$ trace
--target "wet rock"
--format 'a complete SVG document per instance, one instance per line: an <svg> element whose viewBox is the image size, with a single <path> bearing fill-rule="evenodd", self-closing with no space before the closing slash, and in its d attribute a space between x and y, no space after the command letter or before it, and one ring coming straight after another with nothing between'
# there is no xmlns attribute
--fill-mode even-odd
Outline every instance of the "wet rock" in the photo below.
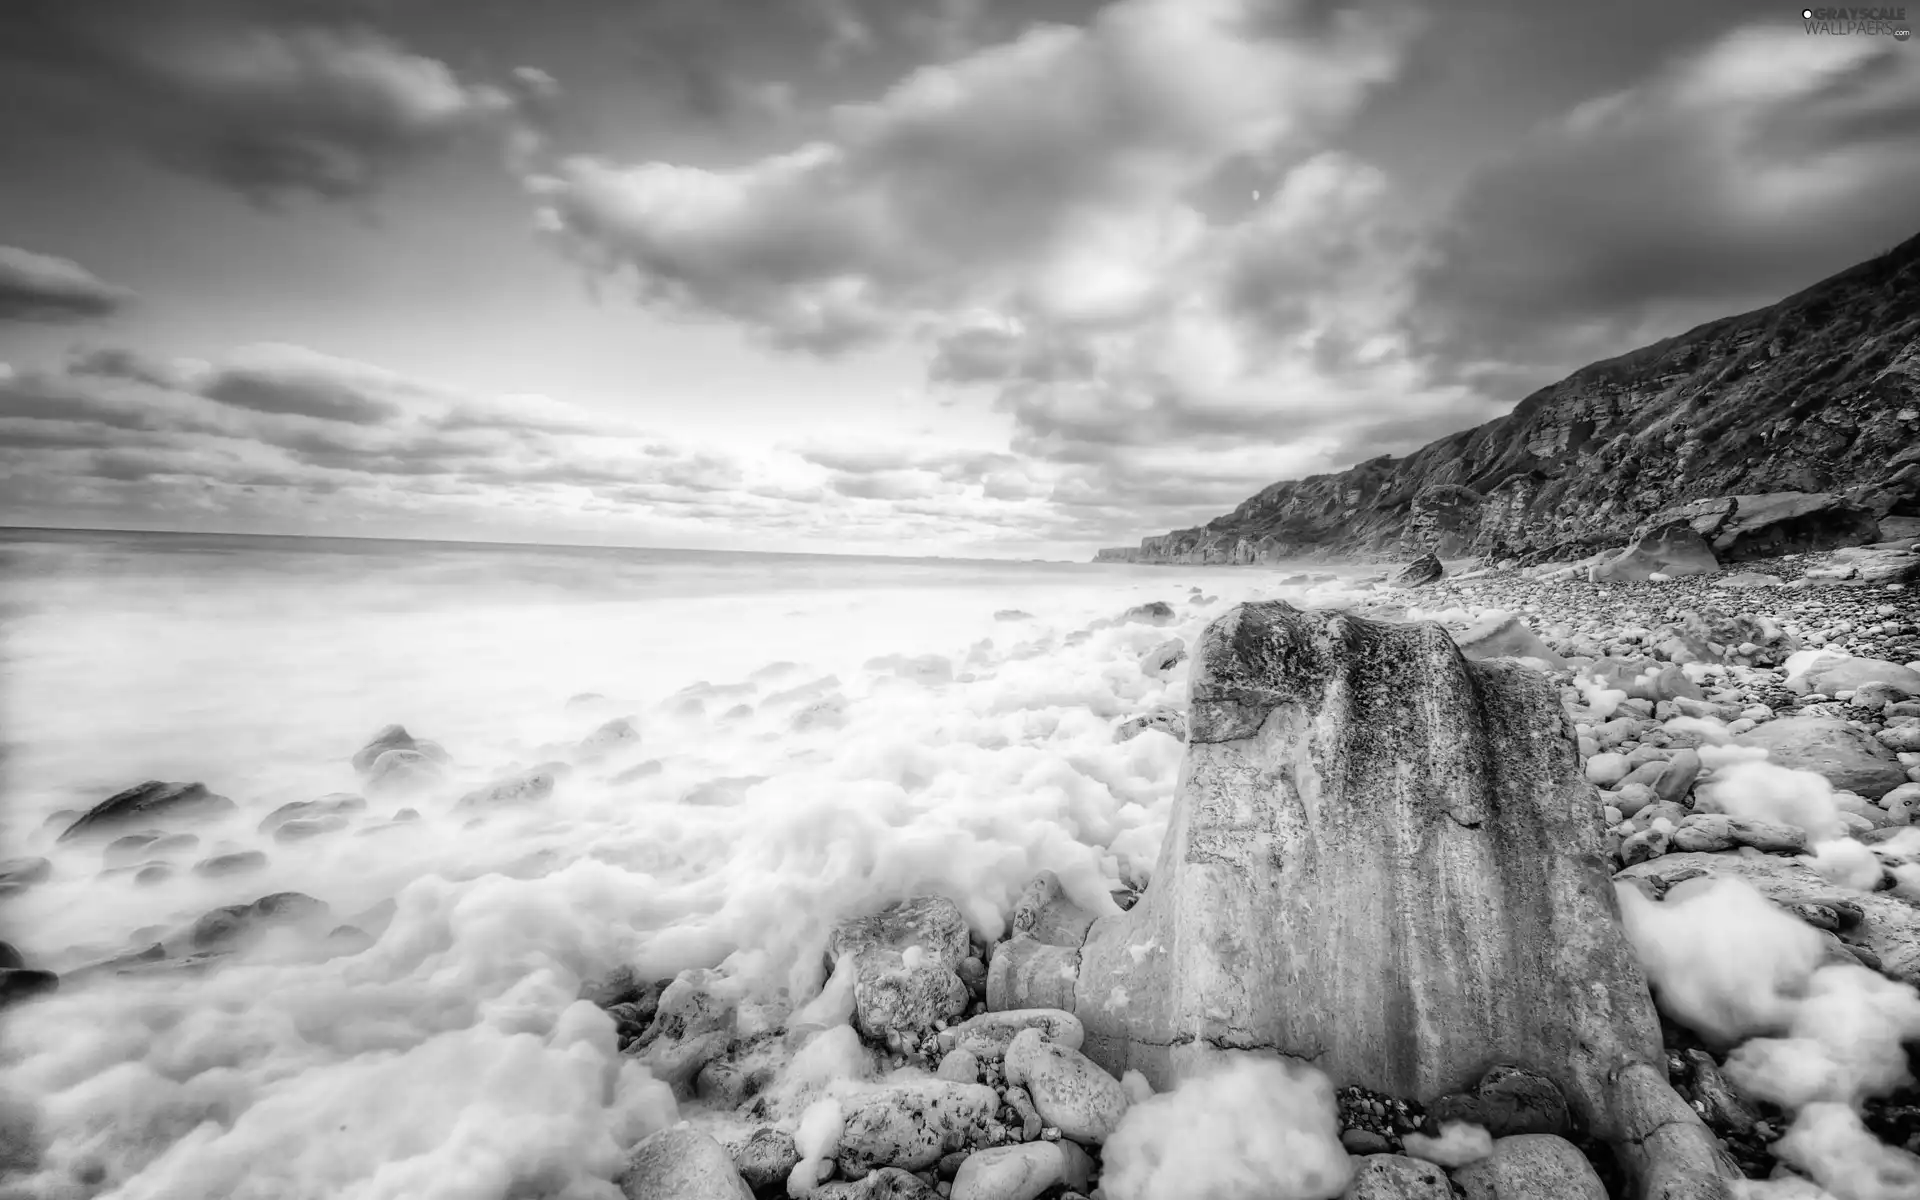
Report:
<svg viewBox="0 0 1920 1200"><path fill-rule="evenodd" d="M838 1153L839 1167L850 1176L886 1164L917 1171L933 1166L944 1154L980 1135L1000 1105L995 1089L982 1084L963 1084L937 1080L918 1080L887 1085L842 1099L844 1126Z"/></svg>
<svg viewBox="0 0 1920 1200"><path fill-rule="evenodd" d="M26 967L25 960L16 947L9 943L0 940L0 969L17 969Z"/></svg>
<svg viewBox="0 0 1920 1200"><path fill-rule="evenodd" d="M409 793L432 788L445 778L446 769L442 761L418 750L398 748L384 751L372 763L365 773L364 787L370 795L391 795Z"/></svg>
<svg viewBox="0 0 1920 1200"><path fill-rule="evenodd" d="M1699 700L1706 698L1702 689L1690 679L1678 665L1647 658L1624 659L1609 657L1598 660L1585 670L1587 674L1605 686L1626 692L1629 697L1655 703L1683 698Z"/></svg>
<svg viewBox="0 0 1920 1200"><path fill-rule="evenodd" d="M882 1167L855 1181L834 1181L818 1185L812 1192L812 1200L939 1200L939 1193L915 1174L895 1167Z"/></svg>
<svg viewBox="0 0 1920 1200"><path fill-rule="evenodd" d="M1556 1085L1545 1076L1522 1067L1502 1065L1490 1069L1471 1094L1455 1094L1438 1099L1428 1107L1428 1115L1438 1122L1461 1122L1483 1126L1494 1138L1528 1134L1570 1135L1574 1125L1565 1098Z"/></svg>
<svg viewBox="0 0 1920 1200"><path fill-rule="evenodd" d="M1920 672L1898 663L1881 659L1834 654L1821 654L1808 659L1802 672L1789 676L1788 688L1799 694L1819 693L1831 696L1844 691L1854 691L1876 684L1887 690L1896 690L1906 696L1920 696Z"/></svg>
<svg viewBox="0 0 1920 1200"><path fill-rule="evenodd" d="M1086 1152L1072 1142L1043 1142L997 1147L977 1151L966 1158L955 1175L949 1200L1034 1200L1051 1188L1063 1186L1084 1192L1089 1188L1094 1165Z"/></svg>
<svg viewBox="0 0 1920 1200"><path fill-rule="evenodd" d="M926 897L900 902L879 913L842 922L830 938L827 954L834 963L851 958L854 971L855 1023L863 1035L880 1041L890 1033L920 1033L938 1021L955 1019L965 1012L970 998L956 970L971 953L966 922L957 905L943 897Z"/></svg>
<svg viewBox="0 0 1920 1200"><path fill-rule="evenodd" d="M108 843L102 848L102 863L109 867L125 866L145 861L149 847L159 840L161 836L156 830L123 836Z"/></svg>
<svg viewBox="0 0 1920 1200"><path fill-rule="evenodd" d="M1607 1191L1585 1156L1571 1143L1562 1138L1543 1134L1531 1134L1495 1139L1490 1156L1454 1170L1453 1178L1464 1190L1465 1200L1608 1200Z"/></svg>
<svg viewBox="0 0 1920 1200"><path fill-rule="evenodd" d="M772 1127L763 1127L755 1130L747 1140L730 1150L736 1168L750 1188L759 1191L783 1184L801 1159L792 1134Z"/></svg>
<svg viewBox="0 0 1920 1200"><path fill-rule="evenodd" d="M195 950L233 950L249 945L274 928L310 926L324 919L330 909L325 903L301 893L285 892L262 896L249 904L226 906L209 911L197 920L189 932L190 943Z"/></svg>
<svg viewBox="0 0 1920 1200"><path fill-rule="evenodd" d="M0 968L0 1009L56 992L60 985L60 977L49 971L22 967Z"/></svg>
<svg viewBox="0 0 1920 1200"><path fill-rule="evenodd" d="M1164 601L1155 601L1133 607L1127 610L1121 618L1121 622L1144 623L1156 625L1164 625L1174 621L1176 614L1172 607Z"/></svg>
<svg viewBox="0 0 1920 1200"><path fill-rule="evenodd" d="M150 863L140 868L134 875L134 883L139 886L154 886L169 880L175 875L175 869L171 864L161 863Z"/></svg>
<svg viewBox="0 0 1920 1200"><path fill-rule="evenodd" d="M726 1052L737 1026L738 1011L736 998L723 993L720 976L710 970L692 969L682 972L661 993L654 1018L640 1038L625 1052L643 1060L653 1075L682 1093L689 1089L700 1069Z"/></svg>
<svg viewBox="0 0 1920 1200"><path fill-rule="evenodd" d="M221 878L248 873L263 869L268 865L268 857L263 851L249 850L216 855L197 862L192 868L195 874L210 878Z"/></svg>
<svg viewBox="0 0 1920 1200"><path fill-rule="evenodd" d="M1887 892L1860 893L1844 891L1795 859L1761 855L1686 853L1625 869L1616 877L1621 883L1644 878L1666 887L1685 879L1712 876L1739 878L1782 907L1814 903L1832 909L1850 945L1862 946L1880 961L1880 972L1897 981L1920 987L1920 907Z"/></svg>
<svg viewBox="0 0 1920 1200"><path fill-rule="evenodd" d="M235 811L236 807L230 799L210 792L203 783L172 783L148 781L107 798L71 824L57 839L62 842L80 838L110 834L136 824L213 818Z"/></svg>
<svg viewBox="0 0 1920 1200"><path fill-rule="evenodd" d="M1817 716L1788 716L1769 721L1733 738L1734 744L1767 749L1769 762L1795 769L1811 771L1824 776L1836 788L1875 800L1907 780L1896 753L1863 731L1839 719Z"/></svg>
<svg viewBox="0 0 1920 1200"><path fill-rule="evenodd" d="M24 856L0 860L0 886L21 889L44 882L51 877L51 862L44 857Z"/></svg>
<svg viewBox="0 0 1920 1200"><path fill-rule="evenodd" d="M295 818L282 822L273 834L275 841L281 843L292 843L304 841L345 829L349 820L344 816L336 815L310 818Z"/></svg>
<svg viewBox="0 0 1920 1200"><path fill-rule="evenodd" d="M1453 1200L1454 1195L1444 1171L1431 1162L1391 1153L1369 1153L1355 1164L1352 1179L1339 1200Z"/></svg>
<svg viewBox="0 0 1920 1200"><path fill-rule="evenodd" d="M575 759L585 762L597 761L636 749L641 745L641 734L631 717L619 717L604 723L580 741L575 750Z"/></svg>
<svg viewBox="0 0 1920 1200"><path fill-rule="evenodd" d="M969 1083L979 1082L980 1074L980 1062L978 1057L967 1049L954 1049L944 1055L936 1071L936 1077L950 1082Z"/></svg>
<svg viewBox="0 0 1920 1200"><path fill-rule="evenodd" d="M1738 846L1747 846L1764 853L1797 854L1806 852L1808 839L1805 831L1797 827L1764 820L1736 817L1715 813L1700 813L1687 816L1678 826L1672 837L1672 849L1682 852L1707 852L1728 850Z"/></svg>
<svg viewBox="0 0 1920 1200"><path fill-rule="evenodd" d="M1694 749L1682 749L1674 754L1660 774L1660 779L1652 786L1658 801L1684 805L1702 771L1702 760Z"/></svg>
<svg viewBox="0 0 1920 1200"><path fill-rule="evenodd" d="M1000 1062L1017 1035L1035 1028L1047 1040L1071 1049L1080 1049L1084 1042L1085 1031L1082 1022L1071 1013L1059 1009L1032 1008L983 1012L948 1031L947 1038L956 1049L968 1051L983 1061Z"/></svg>
<svg viewBox="0 0 1920 1200"><path fill-rule="evenodd" d="M455 809L461 811L483 810L537 802L551 795L564 768L564 764L544 764L538 767L513 774L466 793L456 802Z"/></svg>
<svg viewBox="0 0 1920 1200"><path fill-rule="evenodd" d="M347 815L364 811L367 806L364 797L350 793L332 793L312 800L296 801L281 805L260 822L258 832L264 835L275 833L285 823L296 820L321 820L338 817L344 825Z"/></svg>
<svg viewBox="0 0 1920 1200"><path fill-rule="evenodd" d="M1144 653L1139 660L1142 671L1150 675L1158 676L1163 675L1185 660L1187 656L1184 640L1176 638L1161 643Z"/></svg>
<svg viewBox="0 0 1920 1200"><path fill-rule="evenodd" d="M1088 1145L1100 1145L1115 1130L1130 1104L1129 1097L1121 1082L1079 1051L1049 1040L1039 1029L1028 1029L1015 1036L1005 1054L1005 1075L1009 1084L1026 1087L1038 1112L1047 1125L1059 1128L1063 1136Z"/></svg>
<svg viewBox="0 0 1920 1200"><path fill-rule="evenodd" d="M683 1124L653 1134L635 1146L617 1183L626 1200L754 1200L753 1194L723 1147L714 1138Z"/></svg>
<svg viewBox="0 0 1920 1200"><path fill-rule="evenodd" d="M1392 576L1391 582L1393 586L1406 588L1423 586L1437 581L1444 577L1446 569L1435 554L1430 552L1409 563L1398 572Z"/></svg>
<svg viewBox="0 0 1920 1200"><path fill-rule="evenodd" d="M1184 742L1187 737L1187 724L1185 714L1171 707L1160 706L1122 722L1115 728L1114 742L1125 742L1151 729L1165 733Z"/></svg>
<svg viewBox="0 0 1920 1200"><path fill-rule="evenodd" d="M392 724L382 728L351 759L353 770L364 775L370 773L383 754L393 750L403 750L418 753L424 759L440 765L451 763L445 750L436 743L414 738L402 725Z"/></svg>

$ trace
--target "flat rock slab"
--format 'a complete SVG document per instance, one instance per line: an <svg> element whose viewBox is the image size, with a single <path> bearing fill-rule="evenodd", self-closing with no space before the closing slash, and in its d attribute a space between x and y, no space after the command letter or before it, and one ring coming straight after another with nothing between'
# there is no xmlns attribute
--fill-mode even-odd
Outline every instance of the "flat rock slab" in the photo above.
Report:
<svg viewBox="0 0 1920 1200"><path fill-rule="evenodd" d="M1452 1177L1463 1188L1467 1200L1608 1200L1606 1189L1594 1169L1577 1147L1557 1136L1532 1134L1496 1139L1490 1156L1457 1169Z"/></svg>
<svg viewBox="0 0 1920 1200"><path fill-rule="evenodd" d="M1701 875L1742 879L1770 900L1790 909L1799 904L1829 907L1836 903L1855 907L1864 914L1858 930L1859 939L1879 958L1883 975L1920 988L1920 907L1886 892L1864 893L1841 889L1793 858L1747 856L1729 853L1676 853L1626 868L1615 877L1621 880L1647 879L1668 885Z"/></svg>
<svg viewBox="0 0 1920 1200"><path fill-rule="evenodd" d="M1867 733L1838 718L1816 716L1791 716L1769 721L1733 738L1734 744L1766 749L1770 763L1825 776L1834 788L1876 800L1908 780L1897 753Z"/></svg>

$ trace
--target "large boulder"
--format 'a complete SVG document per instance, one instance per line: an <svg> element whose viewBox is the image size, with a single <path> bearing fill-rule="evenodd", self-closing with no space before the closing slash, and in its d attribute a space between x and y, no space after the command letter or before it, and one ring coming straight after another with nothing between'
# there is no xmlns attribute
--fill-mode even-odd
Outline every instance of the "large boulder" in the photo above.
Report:
<svg viewBox="0 0 1920 1200"><path fill-rule="evenodd" d="M1770 763L1823 775L1834 788L1876 800L1907 780L1897 754L1872 736L1841 719L1819 716L1788 716L1769 721L1733 738L1735 744L1766 749Z"/></svg>
<svg viewBox="0 0 1920 1200"><path fill-rule="evenodd" d="M714 1138L687 1125L679 1125L655 1133L636 1145L618 1182L625 1200L754 1200L752 1191L748 1188L724 1147Z"/></svg>
<svg viewBox="0 0 1920 1200"><path fill-rule="evenodd" d="M216 817L235 811L236 807L229 798L212 793L203 783L162 782L150 780L118 793L99 803L65 829L57 839L62 842L116 832L136 824Z"/></svg>
<svg viewBox="0 0 1920 1200"><path fill-rule="evenodd" d="M1901 664L1886 660L1821 651L1810 651L1789 660L1788 689L1801 694L1817 692L1831 696L1843 691L1855 691L1870 684L1881 683L1907 696L1920 696L1920 672Z"/></svg>
<svg viewBox="0 0 1920 1200"><path fill-rule="evenodd" d="M951 1020L964 1013L970 997L957 969L972 954L966 920L955 903L943 897L926 897L900 902L878 913L846 921L834 930L827 951L836 968L843 959L851 959L854 976L855 1025L869 1038L884 1040L889 1033L920 1033L941 1020Z"/></svg>
<svg viewBox="0 0 1920 1200"><path fill-rule="evenodd" d="M414 737L400 724L391 724L382 728L352 757L351 764L355 771L363 775L368 774L382 755L391 750L403 750L417 753L427 760L443 765L449 763L450 759L445 750L434 742Z"/></svg>
<svg viewBox="0 0 1920 1200"><path fill-rule="evenodd" d="M1668 1086L1659 1023L1644 977L1624 935L1571 725L1552 681L1515 663L1468 661L1438 624L1395 625L1270 602L1234 608L1205 629L1190 674L1191 739L1162 853L1145 896L1127 913L1098 918L1077 948L1017 935L995 951L996 1006L1041 992L1031 1003L1071 1008L1086 1026L1085 1053L1114 1075L1136 1068L1160 1091L1204 1067L1215 1049L1271 1050L1309 1060L1336 1083L1425 1102L1473 1087L1493 1061L1523 1067L1553 1081L1581 1127L1612 1147L1640 1197L1721 1198L1734 1169L1695 1114Z"/></svg>
<svg viewBox="0 0 1920 1200"><path fill-rule="evenodd" d="M1879 539L1879 526L1871 511L1833 494L1786 491L1753 495L1721 497L1688 503L1658 515L1650 525L1663 526L1682 520L1705 540L1720 563L1734 563L1789 554L1871 544Z"/></svg>
<svg viewBox="0 0 1920 1200"><path fill-rule="evenodd" d="M1674 577L1714 573L1719 569L1719 563L1707 541L1687 521L1674 521L1642 533L1617 556L1594 566L1589 573L1594 582L1644 582L1656 573Z"/></svg>

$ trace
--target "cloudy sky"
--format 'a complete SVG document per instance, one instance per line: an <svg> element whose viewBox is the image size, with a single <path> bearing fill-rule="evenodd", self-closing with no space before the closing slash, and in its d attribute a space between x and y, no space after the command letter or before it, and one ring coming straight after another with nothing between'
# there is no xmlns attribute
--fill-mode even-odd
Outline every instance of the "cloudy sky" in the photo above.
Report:
<svg viewBox="0 0 1920 1200"><path fill-rule="evenodd" d="M828 551L1070 557L1216 516L1268 482L1347 466L1501 414L1528 391L1598 357L1775 299L1920 232L1920 42L1807 35L1797 9L1744 0L1449 0L547 0L8 0L0 20L0 522Z"/></svg>

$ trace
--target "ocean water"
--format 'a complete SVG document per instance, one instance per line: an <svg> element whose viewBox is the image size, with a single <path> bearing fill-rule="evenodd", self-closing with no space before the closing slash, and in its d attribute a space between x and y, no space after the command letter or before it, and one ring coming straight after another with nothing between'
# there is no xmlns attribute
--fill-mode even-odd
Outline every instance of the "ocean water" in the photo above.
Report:
<svg viewBox="0 0 1920 1200"><path fill-rule="evenodd" d="M1049 868L1088 906L1150 873L1167 819L1183 746L1156 731L1116 744L1114 725L1159 703L1185 707L1186 666L1149 676L1139 656L1249 598L1337 601L1348 583L1280 586L1296 568L1170 568L244 537L0 530L0 697L7 746L0 834L9 853L50 857L53 878L0 904L0 926L31 964L64 972L158 942L177 955L194 920L212 908L294 890L328 904L327 924L372 925L372 943L286 935L205 970L98 976L9 1013L0 1036L0 1147L21 1169L6 1195L45 1197L482 1200L614 1199L623 1150L648 1132L699 1112L618 1051L611 1019L575 998L581 981L627 963L654 977L713 967L772 1023L820 993L824 941L836 921L915 894L947 894L989 938L1028 879ZM163 857L180 868L157 884L108 871L99 844L54 843L68 813L145 779L201 781L239 807ZM259 831L280 804L364 789L348 760L378 728L394 722L445 747L452 774L422 791L370 794L347 828L290 844ZM554 759L576 764L546 799L473 817L455 798L510 771ZM597 761L576 752L581 739L616 716L630 716L641 737ZM189 869L212 854L259 849L264 868L214 878ZM1126 608L1165 599L1179 614L1168 626L1118 622ZM872 1069L855 1054L811 1063L817 1077Z"/></svg>

